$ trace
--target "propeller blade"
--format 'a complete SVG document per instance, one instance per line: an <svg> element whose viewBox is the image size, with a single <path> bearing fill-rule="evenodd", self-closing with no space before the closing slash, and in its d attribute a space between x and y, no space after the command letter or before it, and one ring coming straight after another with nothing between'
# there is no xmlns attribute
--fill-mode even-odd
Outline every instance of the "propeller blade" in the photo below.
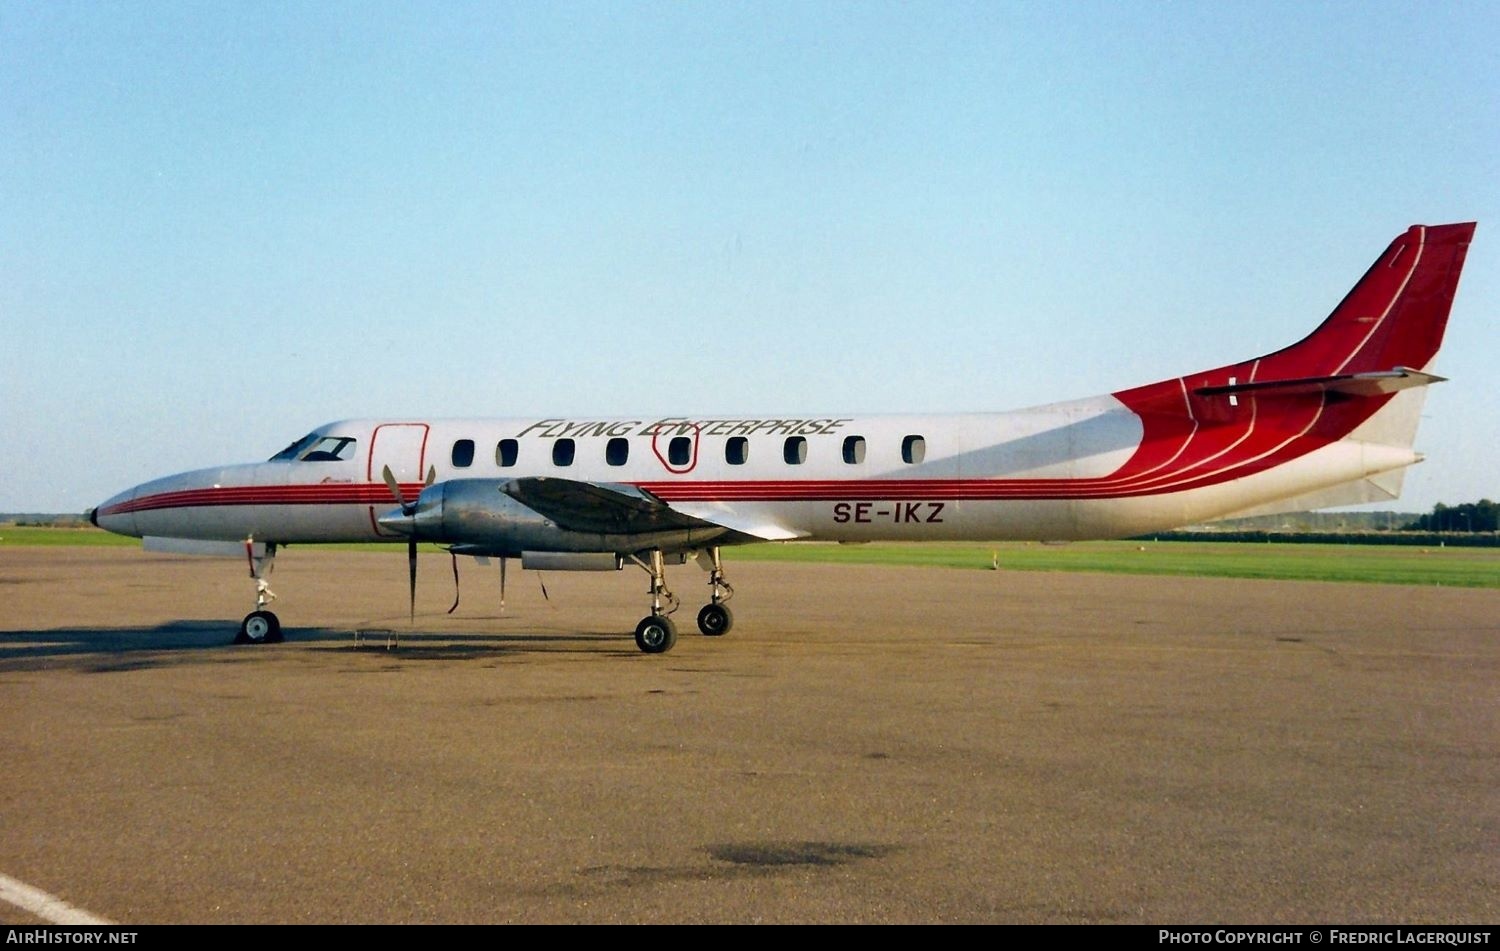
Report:
<svg viewBox="0 0 1500 951"><path fill-rule="evenodd" d="M409 582L410 596L410 619L414 625L415 600L417 569L417 541L413 538L408 545Z"/></svg>
<svg viewBox="0 0 1500 951"><path fill-rule="evenodd" d="M408 502L404 497L399 483L388 464L382 467L382 477L385 484L400 507L403 514L409 517L415 516L417 501ZM414 533L408 543L409 605L410 620L414 625L417 569L417 540ZM436 480L435 466L430 466L424 481L424 486L431 486Z"/></svg>
<svg viewBox="0 0 1500 951"><path fill-rule="evenodd" d="M457 558L456 553L450 551L455 588L455 598L452 605L448 610L447 614L452 614L459 605L459 598L460 594L459 585L459 576L457 566Z"/></svg>
<svg viewBox="0 0 1500 951"><path fill-rule="evenodd" d="M382 470L382 477L385 484L395 499L404 509L406 504L398 482L389 466L385 465Z"/></svg>
<svg viewBox="0 0 1500 951"><path fill-rule="evenodd" d="M410 516L414 514L416 509L416 501L409 502L405 499L398 481L390 468L388 464L382 468L382 479L405 515ZM435 475L435 468L431 468L429 472L428 480L426 485L431 485Z"/></svg>

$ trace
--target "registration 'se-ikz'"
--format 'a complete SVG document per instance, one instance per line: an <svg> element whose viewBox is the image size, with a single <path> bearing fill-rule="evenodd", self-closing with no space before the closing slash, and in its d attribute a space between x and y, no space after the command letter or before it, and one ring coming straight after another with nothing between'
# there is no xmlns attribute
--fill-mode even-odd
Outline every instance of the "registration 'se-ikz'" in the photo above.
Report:
<svg viewBox="0 0 1500 951"><path fill-rule="evenodd" d="M649 572L651 608L634 632L641 651L663 653L677 640L664 567L694 556L709 572L710 597L696 619L703 634L723 635L732 624L720 547L773 540L1057 540L1117 538L1218 518L1395 498L1405 468L1421 458L1412 448L1426 385L1441 379L1428 372L1439 349L1474 223L1412 227L1396 238L1333 312L1304 340L1259 358L1099 396L1006 413L928 416L703 416L341 421L322 426L263 463L202 469L148 482L114 496L91 513L95 525L166 548L179 539L244 545L257 583L256 608L241 624L240 640L275 641L282 636L265 579L278 546L293 543L391 541L407 543L414 591L417 541L429 541L470 556L520 558L523 566L559 570L618 569L629 561Z"/></svg>

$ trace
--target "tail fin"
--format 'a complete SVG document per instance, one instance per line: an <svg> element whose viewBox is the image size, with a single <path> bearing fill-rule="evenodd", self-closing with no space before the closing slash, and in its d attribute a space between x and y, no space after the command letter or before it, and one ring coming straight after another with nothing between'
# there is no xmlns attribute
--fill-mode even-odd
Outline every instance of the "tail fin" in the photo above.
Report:
<svg viewBox="0 0 1500 951"><path fill-rule="evenodd" d="M1475 227L1473 222L1434 226L1415 225L1396 238L1343 300L1313 333L1298 343L1258 360L1257 381L1379 372L1402 368L1427 369L1441 345L1458 280Z"/></svg>
<svg viewBox="0 0 1500 951"><path fill-rule="evenodd" d="M1312 487L1321 506L1393 496L1401 484L1392 474L1421 458L1411 451L1426 385L1442 378L1427 374L1441 343L1474 226L1474 222L1435 226L1415 225L1397 237L1329 316L1306 339L1263 357L1112 394L1142 419L1145 430L1140 448L1119 473L1153 490L1211 485L1254 476L1339 442L1355 443L1365 463L1354 478L1371 483L1358 489L1365 498L1334 498L1323 491L1352 480L1348 475Z"/></svg>
<svg viewBox="0 0 1500 951"><path fill-rule="evenodd" d="M1172 404L1181 412L1184 392L1191 394L1189 412L1202 400L1209 419L1215 416L1214 404L1237 405L1241 396L1286 397L1323 391L1327 398L1388 396L1396 391L1441 380L1424 373L1439 350L1474 226L1473 222L1435 226L1415 225L1396 238L1328 317L1302 341L1262 357L1114 394L1133 409L1160 412Z"/></svg>

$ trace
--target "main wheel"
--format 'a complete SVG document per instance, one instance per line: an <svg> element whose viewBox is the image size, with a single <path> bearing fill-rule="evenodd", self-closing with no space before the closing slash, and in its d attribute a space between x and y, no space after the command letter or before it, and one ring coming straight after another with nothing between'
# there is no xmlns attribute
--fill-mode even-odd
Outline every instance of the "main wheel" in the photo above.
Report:
<svg viewBox="0 0 1500 951"><path fill-rule="evenodd" d="M245 617L235 639L235 643L280 643L283 639L279 620L274 613L267 611L255 611Z"/></svg>
<svg viewBox="0 0 1500 951"><path fill-rule="evenodd" d="M721 603L711 603L704 606L697 615L697 624L702 634L706 636L720 636L726 633L733 627L733 616L728 606Z"/></svg>
<svg viewBox="0 0 1500 951"><path fill-rule="evenodd" d="M645 653L663 653L672 649L676 642L677 636L674 623L668 618L660 615L651 615L641 621L635 631L635 638L638 648Z"/></svg>

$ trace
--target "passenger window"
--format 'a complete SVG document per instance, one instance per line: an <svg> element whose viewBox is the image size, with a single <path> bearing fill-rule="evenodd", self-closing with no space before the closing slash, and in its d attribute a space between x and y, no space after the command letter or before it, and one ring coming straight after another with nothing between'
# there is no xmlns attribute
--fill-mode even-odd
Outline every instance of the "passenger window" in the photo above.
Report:
<svg viewBox="0 0 1500 951"><path fill-rule="evenodd" d="M628 460L629 452L628 440L622 437L616 437L609 440L606 447L606 461L609 466L624 466Z"/></svg>
<svg viewBox="0 0 1500 951"><path fill-rule="evenodd" d="M466 468L472 465L475 451L475 442L470 439L459 439L453 445L451 455L452 465L457 468Z"/></svg>
<svg viewBox="0 0 1500 951"><path fill-rule="evenodd" d="M672 439L669 444L668 451L668 460L671 465L677 467L687 466L691 461L691 448L692 440L684 435Z"/></svg>
<svg viewBox="0 0 1500 951"><path fill-rule="evenodd" d="M496 462L499 467L506 468L516 466L518 457L518 442L514 439L503 439L497 444L496 453Z"/></svg>
<svg viewBox="0 0 1500 951"><path fill-rule="evenodd" d="M843 462L852 465L862 464L865 460L866 442L863 436L848 436L843 440L842 451Z"/></svg>
<svg viewBox="0 0 1500 951"><path fill-rule="evenodd" d="M725 450L725 461L731 465L744 465L748 460L748 438L740 436L730 438L726 443Z"/></svg>
<svg viewBox="0 0 1500 951"><path fill-rule="evenodd" d="M798 465L804 463L807 457L807 441L805 437L793 436L786 439L784 445L784 461L790 465Z"/></svg>
<svg viewBox="0 0 1500 951"><path fill-rule="evenodd" d="M552 452L552 461L555 466L564 467L572 465L574 460L576 447L574 439L562 438L554 441Z"/></svg>
<svg viewBox="0 0 1500 951"><path fill-rule="evenodd" d="M904 438L902 446L902 460L909 464L919 464L925 459L925 438L919 435L909 435Z"/></svg>

